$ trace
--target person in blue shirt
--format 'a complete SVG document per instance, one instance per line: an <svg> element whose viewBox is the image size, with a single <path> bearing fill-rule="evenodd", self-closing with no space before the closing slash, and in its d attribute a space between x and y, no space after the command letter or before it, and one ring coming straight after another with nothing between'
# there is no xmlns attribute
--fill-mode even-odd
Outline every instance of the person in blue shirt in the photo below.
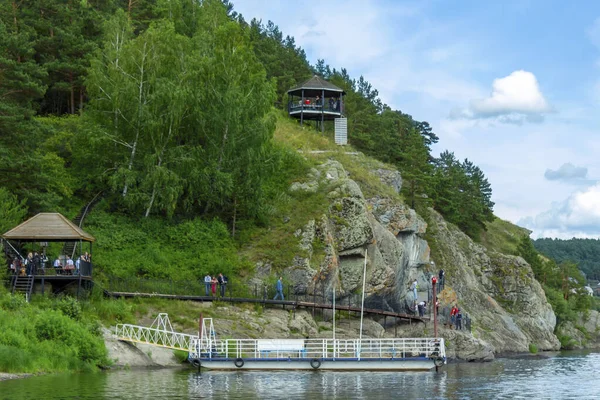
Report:
<svg viewBox="0 0 600 400"><path fill-rule="evenodd" d="M274 300L277 300L280 295L282 301L283 300L284 300L283 290L283 286L282 277L280 277L276 284L276 292L277 292L274 298Z"/></svg>

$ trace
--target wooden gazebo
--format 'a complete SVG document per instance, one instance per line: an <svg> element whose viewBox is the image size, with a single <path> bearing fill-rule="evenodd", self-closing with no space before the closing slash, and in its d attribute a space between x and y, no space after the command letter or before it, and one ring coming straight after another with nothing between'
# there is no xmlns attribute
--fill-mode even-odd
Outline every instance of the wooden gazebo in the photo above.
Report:
<svg viewBox="0 0 600 400"><path fill-rule="evenodd" d="M321 130L324 130L324 121L330 121L342 116L344 108L343 103L343 97L346 93L341 89L316 75L298 86L288 90L288 110L289 116L300 120L301 125L306 120L313 120L321 124Z"/></svg>
<svg viewBox="0 0 600 400"><path fill-rule="evenodd" d="M93 236L86 232L59 213L40 213L31 218L0 236L5 244L5 255L11 259L17 257L24 261L24 255L18 251L23 242L39 243L43 250L42 260L47 260L48 262L41 261L35 268L30 268L30 276L20 276L19 271L15 271L12 281L13 291L18 290L20 286L31 294L34 284L41 283L41 291L44 292L45 283L50 283L54 292L60 290L66 286L74 283L78 283L78 293L83 283L91 282L92 272L92 262L80 260L78 274L74 274L70 271L63 268L57 269L53 267L52 260L46 257L45 250L47 242L79 242L81 250L84 242L89 243L89 253L92 254L92 243L96 240ZM63 260L63 266L65 266L64 260L67 255L56 255Z"/></svg>

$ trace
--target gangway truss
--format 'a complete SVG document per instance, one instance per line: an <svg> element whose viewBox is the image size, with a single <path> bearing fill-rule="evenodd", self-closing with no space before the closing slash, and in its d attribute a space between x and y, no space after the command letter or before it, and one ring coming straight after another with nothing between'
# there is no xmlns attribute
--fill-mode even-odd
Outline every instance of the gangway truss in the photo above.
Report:
<svg viewBox="0 0 600 400"><path fill-rule="evenodd" d="M173 330L172 326L167 313L160 313L150 327L128 324L117 324L115 334L119 340L137 343L149 344L161 347L186 351L190 350L193 341L197 341L199 339L198 335L194 335L177 332Z"/></svg>

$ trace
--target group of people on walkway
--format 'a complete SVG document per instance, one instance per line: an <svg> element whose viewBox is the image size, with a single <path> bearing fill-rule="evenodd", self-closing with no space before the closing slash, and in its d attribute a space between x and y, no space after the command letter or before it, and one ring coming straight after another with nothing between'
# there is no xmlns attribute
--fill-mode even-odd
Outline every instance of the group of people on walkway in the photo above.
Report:
<svg viewBox="0 0 600 400"><path fill-rule="evenodd" d="M29 252L25 258L19 257L15 257L9 266L10 273L24 276L41 275L46 275L47 270L46 266L49 260L45 254L40 254L36 251L32 252ZM57 275L80 275L81 262L91 262L91 258L90 253L86 252L74 261L70 256L57 256L52 265Z"/></svg>
<svg viewBox="0 0 600 400"><path fill-rule="evenodd" d="M227 282L228 284L228 278L221 273L216 276L211 276L208 272L204 278L205 290L205 296L217 296L217 284L219 287L219 293L218 291L220 297L225 297Z"/></svg>

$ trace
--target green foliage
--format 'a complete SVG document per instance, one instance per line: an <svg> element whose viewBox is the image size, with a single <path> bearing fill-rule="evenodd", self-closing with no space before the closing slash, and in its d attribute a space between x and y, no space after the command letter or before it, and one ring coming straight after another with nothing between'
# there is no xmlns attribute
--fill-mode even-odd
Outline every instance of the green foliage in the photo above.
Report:
<svg viewBox="0 0 600 400"><path fill-rule="evenodd" d="M494 221L493 208L494 204L491 200L491 187L480 168L466 159L462 163L457 160L452 152L445 151L435 160L434 185L434 208L440 212L446 220L455 224L472 239L479 240L481 234L486 228L486 222Z"/></svg>
<svg viewBox="0 0 600 400"><path fill-rule="evenodd" d="M188 352L181 350L174 350L174 352L173 353L175 358L181 363L183 363L187 361L188 359Z"/></svg>
<svg viewBox="0 0 600 400"><path fill-rule="evenodd" d="M5 232L14 227L23 221L26 215L27 211L25 203L25 200L19 201L16 195L10 193L7 189L0 187L0 231Z"/></svg>
<svg viewBox="0 0 600 400"><path fill-rule="evenodd" d="M537 354L538 352L538 348L536 344L532 343L530 343L529 346L529 352L532 354Z"/></svg>
<svg viewBox="0 0 600 400"><path fill-rule="evenodd" d="M64 315L74 320L80 320L82 312L81 305L77 300L72 297L64 297L55 301L54 308L59 311Z"/></svg>
<svg viewBox="0 0 600 400"><path fill-rule="evenodd" d="M107 365L106 350L103 340L97 329L97 325L88 321L76 321L58 310L47 308L43 305L32 305L13 299L11 294L3 294L0 312L0 330L4 333L0 337L0 370L8 372L56 372L78 370L88 370ZM68 301L59 302L59 308L64 308ZM73 307L65 308L72 311Z"/></svg>
<svg viewBox="0 0 600 400"><path fill-rule="evenodd" d="M98 239L95 248L94 261L96 268L106 274L127 278L146 277L185 280L196 282L207 273L215 274L220 271L232 279L248 267L239 257L235 243L230 236L226 226L217 219L206 221L199 218L178 222L168 222L160 218L153 217L145 218L134 218L114 213L112 214L97 209L86 221L86 229Z"/></svg>
<svg viewBox="0 0 600 400"><path fill-rule="evenodd" d="M570 261L577 263L579 268L584 272L589 279L600 280L600 240L596 239L585 239L573 238L568 240L548 238L542 238L534 241L533 244L539 252L553 259L557 262Z"/></svg>
<svg viewBox="0 0 600 400"><path fill-rule="evenodd" d="M533 246L533 241L527 236L523 236L518 247L519 253L530 265L535 275L536 279L542 283L548 302L550 303L557 317L557 326L566 321L574 322L577 318L578 312L585 312L593 306L593 300L582 287L585 285L585 278L577 268L576 264L567 262L563 262L557 265L554 261L543 259Z"/></svg>

